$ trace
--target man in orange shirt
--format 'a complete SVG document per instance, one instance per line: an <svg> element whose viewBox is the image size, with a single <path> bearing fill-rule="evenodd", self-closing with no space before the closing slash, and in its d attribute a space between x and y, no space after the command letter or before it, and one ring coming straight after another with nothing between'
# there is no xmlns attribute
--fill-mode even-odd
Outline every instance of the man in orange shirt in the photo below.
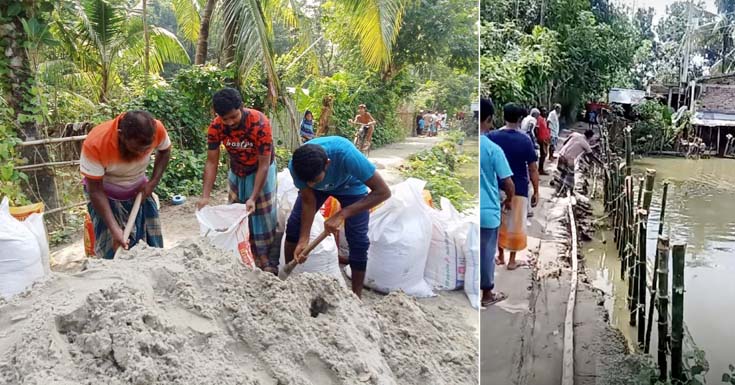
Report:
<svg viewBox="0 0 735 385"><path fill-rule="evenodd" d="M83 143L80 164L86 194L89 198L88 209L93 224L95 236L95 254L101 258L112 259L118 246L126 248L134 246L138 241L143 240L152 247L164 247L157 204L151 196L169 162L171 143L163 124L144 111L130 111L97 126L91 131ZM123 231L138 192L143 193L143 199L129 239L123 239ZM150 157L155 149L156 153L154 167L150 181L146 175L146 170L150 162Z"/></svg>
<svg viewBox="0 0 735 385"><path fill-rule="evenodd" d="M230 202L245 203L249 214L250 245L258 267L266 271L277 274L277 261L269 261L269 252L275 238L277 219L275 198L277 174L271 127L268 118L258 110L243 108L241 94L233 88L224 88L213 95L213 106L217 116L212 122L208 130L208 152L203 181L203 195L196 207L201 208L209 203L210 195L216 178L220 151L220 145L224 145L230 157L230 169L228 175L231 193Z"/></svg>

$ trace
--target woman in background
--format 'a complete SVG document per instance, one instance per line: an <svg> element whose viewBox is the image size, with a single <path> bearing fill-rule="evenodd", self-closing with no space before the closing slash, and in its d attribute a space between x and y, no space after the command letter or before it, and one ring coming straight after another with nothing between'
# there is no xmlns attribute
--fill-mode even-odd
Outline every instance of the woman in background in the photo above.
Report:
<svg viewBox="0 0 735 385"><path fill-rule="evenodd" d="M304 115L303 119L300 126L300 135L303 143L307 142L315 137L313 126L313 116L311 111L307 110Z"/></svg>

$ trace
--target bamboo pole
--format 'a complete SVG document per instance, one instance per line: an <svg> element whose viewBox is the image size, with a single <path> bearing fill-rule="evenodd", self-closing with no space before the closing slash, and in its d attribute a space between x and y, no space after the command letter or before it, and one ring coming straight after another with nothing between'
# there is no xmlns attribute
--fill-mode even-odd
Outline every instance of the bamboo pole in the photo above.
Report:
<svg viewBox="0 0 735 385"><path fill-rule="evenodd" d="M668 281L669 240L667 236L665 236L659 234L657 248L657 256L656 260L660 268L656 271L658 278L658 306L657 310L658 316L658 355L659 379L664 382L666 381L668 368L667 363L667 348L669 343L668 324L668 302L669 298Z"/></svg>
<svg viewBox="0 0 735 385"><path fill-rule="evenodd" d="M578 284L578 249L577 230L574 215L572 195L574 193L570 191L568 201L568 212L571 228L571 253L570 257L572 264L572 273L570 283L570 290L566 309L564 327L563 358L562 379L561 385L574 385L574 309L576 301L576 296Z"/></svg>
<svg viewBox="0 0 735 385"><path fill-rule="evenodd" d="M648 212L644 209L638 209L638 258L637 265L638 287L637 292L638 296L636 309L638 330L637 336L638 340L639 348L643 348L645 344L645 340L646 324L645 320L647 276L646 263L646 233Z"/></svg>
<svg viewBox="0 0 735 385"><path fill-rule="evenodd" d="M662 292L659 290L660 284L658 271L661 264L659 253L659 249L661 246L666 203L668 187L668 182L664 182L663 187L663 192L661 200L661 207L659 220L657 252L653 269L654 272L652 281L650 302L648 314L644 352L647 353L650 351L650 345L654 305L661 293L668 298L666 292ZM668 253L668 238L665 238L666 244L666 253ZM659 328L659 339L661 338L660 327ZM668 270L667 265L665 270ZM665 283L668 287L668 282Z"/></svg>
<svg viewBox="0 0 735 385"><path fill-rule="evenodd" d="M21 147L45 144L57 143L73 141L81 141L86 139L87 135L82 135L78 136L74 136L58 138L52 138L33 140L18 143L17 146Z"/></svg>
<svg viewBox="0 0 735 385"><path fill-rule="evenodd" d="M647 211L650 209L652 199L654 183L656 173L656 169L647 169L645 177L645 188L643 191L643 197L642 208Z"/></svg>
<svg viewBox="0 0 735 385"><path fill-rule="evenodd" d="M643 178L640 178L639 181L638 191L637 195L636 206L636 210L642 207L641 205L642 203L642 196L644 188L644 182L645 182Z"/></svg>
<svg viewBox="0 0 735 385"><path fill-rule="evenodd" d="M632 214L633 210L633 187L632 178L629 178L628 189L629 202L626 210L628 213L628 222L626 226L626 237L627 241L625 246L628 272L629 278L628 287L630 318L629 322L631 326L636 326L635 312L637 305L637 282L638 278L636 269L637 263L637 248L635 247L637 236L637 227L634 218Z"/></svg>
<svg viewBox="0 0 735 385"><path fill-rule="evenodd" d="M29 170L49 167L49 168L69 166L74 166L80 164L80 160L74 160L70 161L48 162L44 163L27 165L15 166L14 169L17 170Z"/></svg>
<svg viewBox="0 0 735 385"><path fill-rule="evenodd" d="M624 130L625 134L625 147L626 155L625 157L626 161L626 165L625 172L626 176L632 176L632 155L631 132L631 128L627 126Z"/></svg>
<svg viewBox="0 0 735 385"><path fill-rule="evenodd" d="M671 373L672 379L681 383L685 381L682 362L683 334L684 282L684 268L686 244L682 243L673 244L672 251L673 272L672 291L672 324L671 347Z"/></svg>

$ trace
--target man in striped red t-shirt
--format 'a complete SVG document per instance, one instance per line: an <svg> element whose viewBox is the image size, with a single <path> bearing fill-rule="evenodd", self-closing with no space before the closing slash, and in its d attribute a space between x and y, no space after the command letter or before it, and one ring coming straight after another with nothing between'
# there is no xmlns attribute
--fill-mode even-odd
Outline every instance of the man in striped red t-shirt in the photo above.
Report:
<svg viewBox="0 0 735 385"><path fill-rule="evenodd" d="M159 182L169 162L171 143L163 124L144 111L131 111L122 114L93 128L83 143L80 161L80 170L84 178L85 194L89 196L88 210L94 227L95 237L95 254L100 258L112 259L118 246L131 247L141 240L154 247L163 247L163 242L157 205L151 194ZM129 239L123 239L123 230L138 192L143 193L143 200ZM154 169L150 179L145 175L151 156L156 151Z"/></svg>

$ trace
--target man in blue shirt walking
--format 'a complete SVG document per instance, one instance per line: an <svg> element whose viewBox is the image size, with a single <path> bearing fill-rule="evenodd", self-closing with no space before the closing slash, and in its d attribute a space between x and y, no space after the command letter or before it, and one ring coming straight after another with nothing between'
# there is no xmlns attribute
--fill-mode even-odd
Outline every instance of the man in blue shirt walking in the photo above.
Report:
<svg viewBox="0 0 735 385"><path fill-rule="evenodd" d="M501 148L485 136L492 128L492 121L494 113L494 107L490 99L482 99L480 104L481 130L483 135L480 136L480 187L481 197L480 201L481 215L481 234L480 257L482 298L481 303L484 308L507 298L503 292L493 292L494 286L494 258L497 247L498 235L501 219L501 205L498 186L499 179L506 196L503 205L509 207L514 195L515 188L511 178L512 174L510 167Z"/></svg>
<svg viewBox="0 0 735 385"><path fill-rule="evenodd" d="M513 174L512 178L515 188L515 195L510 204L510 208L503 213L498 238L499 252L497 264L505 264L504 250L510 251L510 258L507 265L507 270L514 270L519 266L516 262L516 253L525 249L527 245L526 224L530 196L530 206L535 207L538 201L539 185L538 159L533 143L526 133L522 132L519 124L525 113L524 108L509 102L504 107L504 117L506 125L502 128L489 133L488 138L499 146L503 151ZM529 178L533 188L533 195L529 195Z"/></svg>
<svg viewBox="0 0 735 385"><path fill-rule="evenodd" d="M316 212L331 195L340 202L341 210L330 217L324 224L325 231L336 234L344 222L346 239L349 246L349 262L352 273L352 290L357 296L361 297L367 263L369 240L368 236L369 210L391 197L390 189L371 162L347 139L336 136L327 136L310 140L295 151L289 164L289 169L295 185L299 190L299 196L288 219L285 234L286 239L284 250L286 264L295 257L301 264L307 258L301 254L309 243L312 223Z"/></svg>

